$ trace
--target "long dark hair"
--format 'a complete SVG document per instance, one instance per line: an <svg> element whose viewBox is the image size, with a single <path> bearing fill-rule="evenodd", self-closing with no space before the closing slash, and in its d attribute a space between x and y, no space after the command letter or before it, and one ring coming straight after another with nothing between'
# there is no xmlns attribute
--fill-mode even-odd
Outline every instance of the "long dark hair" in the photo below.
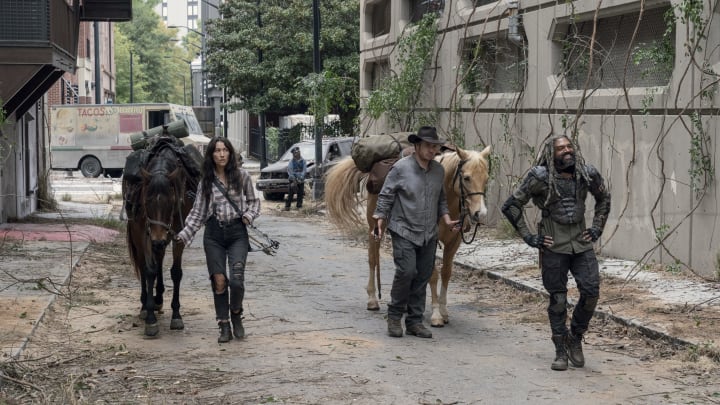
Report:
<svg viewBox="0 0 720 405"><path fill-rule="evenodd" d="M212 187L215 176L215 163L213 159L213 155L218 142L222 142L228 151L228 161L224 169L227 184L228 192L233 188L239 193L242 189L239 167L238 168L234 147L228 139L223 137L213 137L206 148L205 156L203 164L203 173L202 182L203 198L207 205L209 204Z"/></svg>

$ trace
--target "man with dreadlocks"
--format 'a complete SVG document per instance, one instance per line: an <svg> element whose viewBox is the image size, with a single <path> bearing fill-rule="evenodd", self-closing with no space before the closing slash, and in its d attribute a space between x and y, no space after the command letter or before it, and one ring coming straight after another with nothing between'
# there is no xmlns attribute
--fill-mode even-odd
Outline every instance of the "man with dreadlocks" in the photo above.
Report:
<svg viewBox="0 0 720 405"><path fill-rule="evenodd" d="M599 267L592 245L601 235L610 210L610 195L598 170L585 162L568 137L564 135L557 135L550 138L545 144L536 166L532 168L523 181L503 205L502 212L528 245L540 249L540 261L543 284L549 295L548 313L556 356L551 366L552 370L568 370L568 359L576 367L583 367L582 336L587 330L599 297ZM581 296L574 308L569 332L566 325L567 311L567 292L568 270L572 273ZM523 209L530 199L543 215L536 234L532 234L524 220ZM585 222L585 203L588 191L594 196L595 206L592 224L588 229Z"/></svg>

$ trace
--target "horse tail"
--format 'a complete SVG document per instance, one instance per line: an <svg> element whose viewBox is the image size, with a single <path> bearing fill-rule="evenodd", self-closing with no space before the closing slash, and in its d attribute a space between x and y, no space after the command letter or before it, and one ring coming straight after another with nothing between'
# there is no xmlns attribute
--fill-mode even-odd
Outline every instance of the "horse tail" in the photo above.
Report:
<svg viewBox="0 0 720 405"><path fill-rule="evenodd" d="M362 172L356 167L355 163L350 157L346 157L328 171L326 176L325 191L325 199L328 215L331 223L341 230L347 233L352 233L352 230L362 226L363 230L365 226L365 218L357 208L362 203L363 188L362 186L366 181L368 174Z"/></svg>

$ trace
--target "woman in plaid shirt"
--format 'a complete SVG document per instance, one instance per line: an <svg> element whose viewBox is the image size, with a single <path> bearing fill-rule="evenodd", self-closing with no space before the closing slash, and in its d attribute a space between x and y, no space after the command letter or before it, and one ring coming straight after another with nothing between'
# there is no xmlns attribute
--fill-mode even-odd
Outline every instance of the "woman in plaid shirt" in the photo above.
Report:
<svg viewBox="0 0 720 405"><path fill-rule="evenodd" d="M245 265L249 248L249 241L246 225L250 225L260 214L260 200L255 195L253 185L249 173L238 166L233 146L227 138L215 137L208 144L203 165L203 176L198 188L193 208L187 216L184 229L178 233L176 239L187 246L201 226L206 225L203 241L207 264L213 292L215 311L220 330L219 343L229 342L234 336L239 339L245 337L242 322ZM227 271L228 263L230 268L229 277ZM232 335L230 328L230 319L232 323Z"/></svg>

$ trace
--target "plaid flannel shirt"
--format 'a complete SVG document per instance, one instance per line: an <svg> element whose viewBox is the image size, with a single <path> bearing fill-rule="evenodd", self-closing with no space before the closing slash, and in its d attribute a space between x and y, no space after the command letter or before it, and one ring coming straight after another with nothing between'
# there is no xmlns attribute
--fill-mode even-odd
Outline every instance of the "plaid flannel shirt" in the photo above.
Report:
<svg viewBox="0 0 720 405"><path fill-rule="evenodd" d="M202 198L203 193L202 186L202 182L199 182L196 197L193 207L185 220L185 226L178 236L186 246L189 246L200 227L204 225L211 216L215 216L218 221L227 222L240 217L237 212L213 182L209 205ZM244 169L240 169L240 178L242 190L227 190L229 196L236 204L242 213L242 217L246 218L251 225L260 214L260 199L255 196L254 190L251 178L248 172Z"/></svg>

